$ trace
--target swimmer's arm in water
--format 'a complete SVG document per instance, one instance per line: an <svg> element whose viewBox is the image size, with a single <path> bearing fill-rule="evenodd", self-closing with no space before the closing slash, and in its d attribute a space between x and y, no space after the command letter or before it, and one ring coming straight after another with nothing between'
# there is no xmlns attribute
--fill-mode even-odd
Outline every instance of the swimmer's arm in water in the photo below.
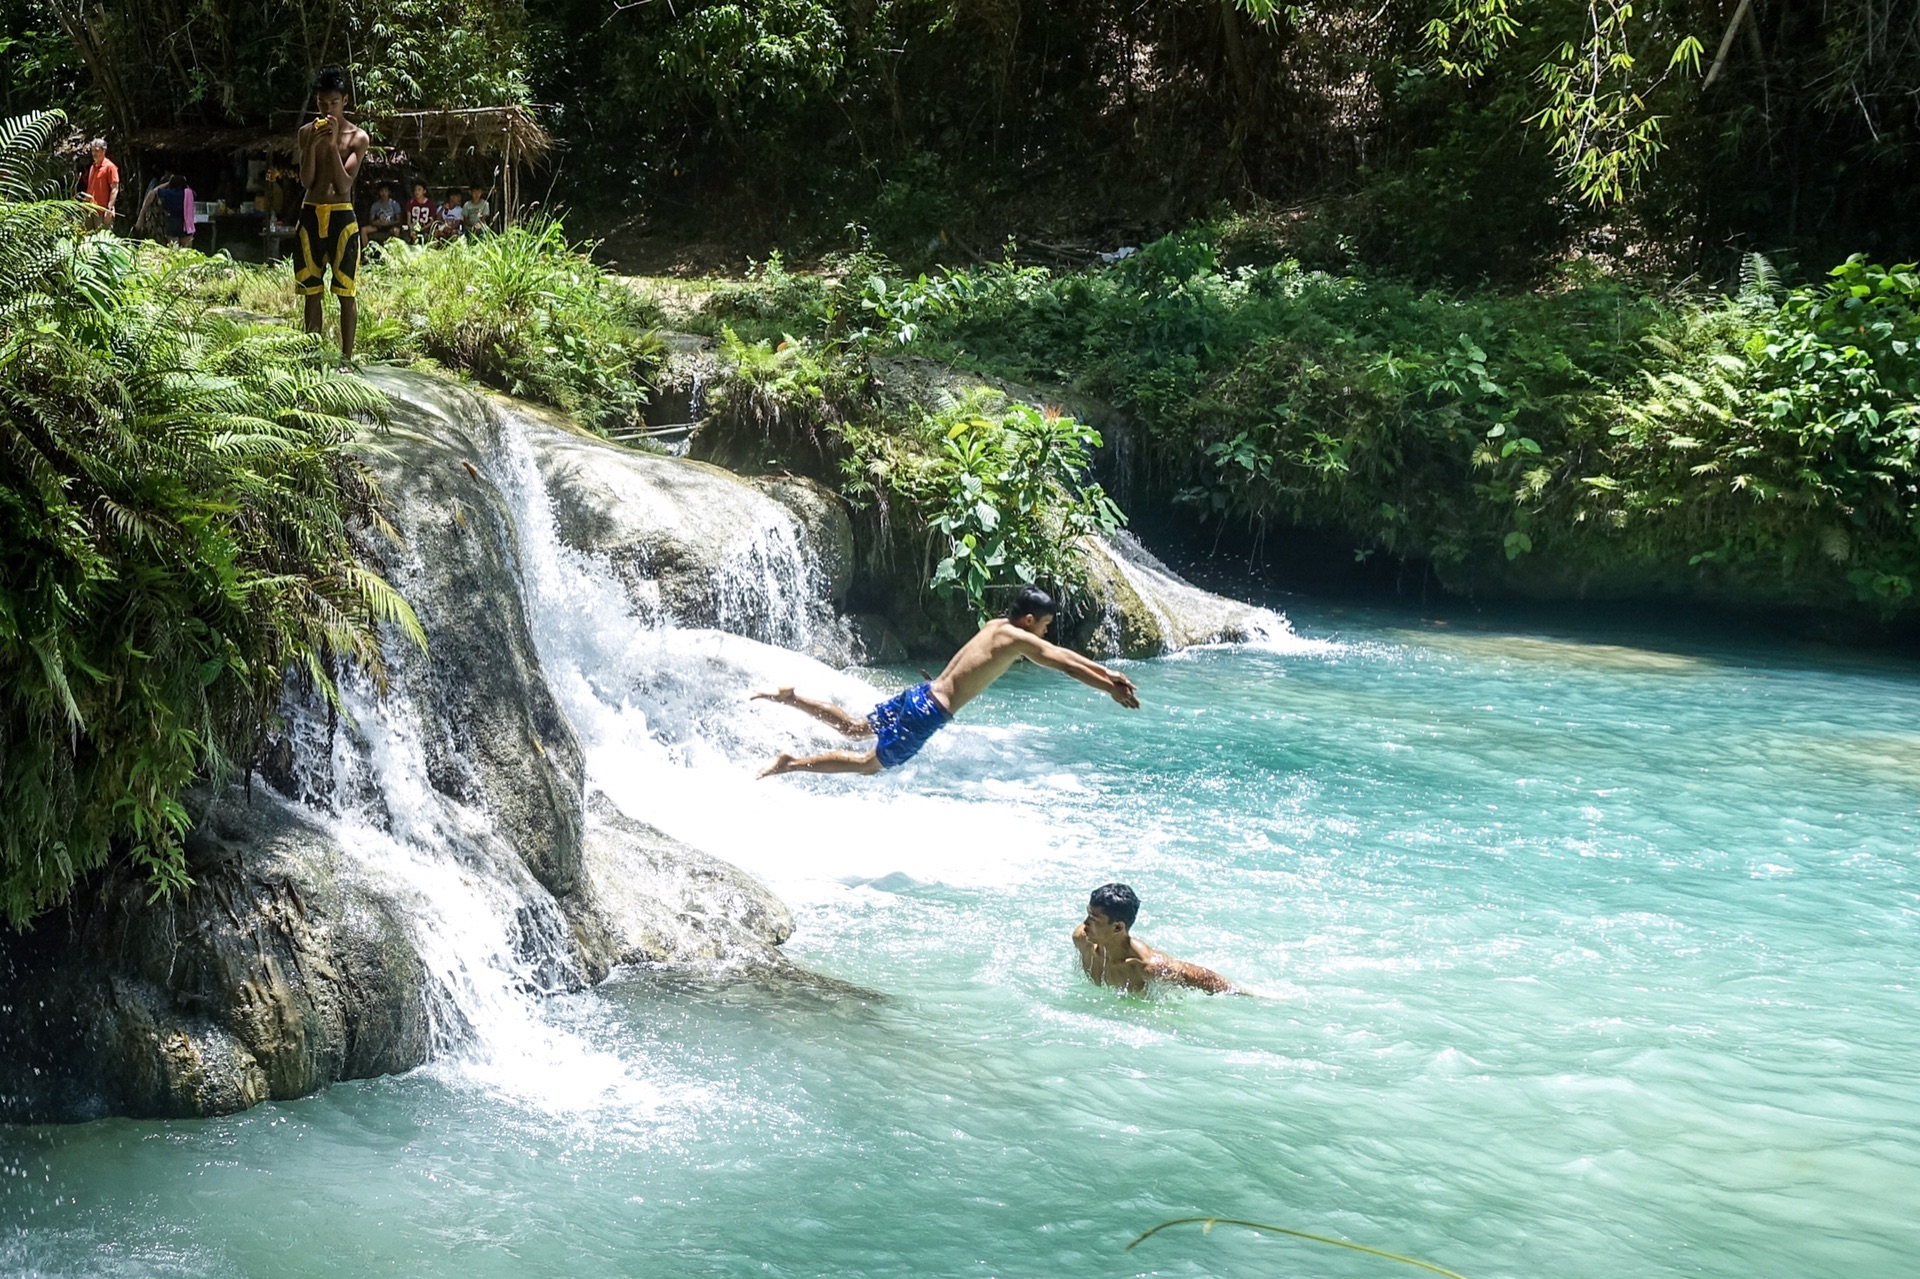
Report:
<svg viewBox="0 0 1920 1279"><path fill-rule="evenodd" d="M1102 666L1079 654L1023 632L1016 632L1019 652L1037 665L1058 671L1108 694L1119 704L1130 709L1139 708L1138 690L1127 677Z"/></svg>
<svg viewBox="0 0 1920 1279"><path fill-rule="evenodd" d="M1201 966L1156 953L1147 966L1153 979L1204 991L1210 994L1241 993L1221 975Z"/></svg>

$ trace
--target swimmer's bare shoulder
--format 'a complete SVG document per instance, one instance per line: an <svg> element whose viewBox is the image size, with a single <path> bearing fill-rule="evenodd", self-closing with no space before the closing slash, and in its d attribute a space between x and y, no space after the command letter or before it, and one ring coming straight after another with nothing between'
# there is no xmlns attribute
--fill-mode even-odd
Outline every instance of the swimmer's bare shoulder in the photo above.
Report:
<svg viewBox="0 0 1920 1279"><path fill-rule="evenodd" d="M1201 990L1211 994L1244 994L1218 973L1197 964L1173 958L1136 941L1136 948L1151 951L1144 963L1151 980Z"/></svg>

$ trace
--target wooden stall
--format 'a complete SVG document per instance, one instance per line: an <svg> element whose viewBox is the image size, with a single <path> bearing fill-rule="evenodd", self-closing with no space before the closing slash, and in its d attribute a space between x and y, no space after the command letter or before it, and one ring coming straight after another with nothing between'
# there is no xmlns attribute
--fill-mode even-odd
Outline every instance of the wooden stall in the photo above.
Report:
<svg viewBox="0 0 1920 1279"><path fill-rule="evenodd" d="M521 214L523 203L521 188L523 171L541 163L553 148L553 139L537 119L538 106L506 105L493 107L464 107L391 113L378 119L376 135L383 144L418 161L440 155L455 163L470 156L498 162L498 196L503 226L510 226Z"/></svg>

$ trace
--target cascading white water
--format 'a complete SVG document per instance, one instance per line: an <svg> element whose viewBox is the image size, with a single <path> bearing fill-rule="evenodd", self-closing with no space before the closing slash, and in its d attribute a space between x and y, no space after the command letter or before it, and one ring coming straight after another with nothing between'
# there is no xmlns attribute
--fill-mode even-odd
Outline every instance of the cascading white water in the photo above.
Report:
<svg viewBox="0 0 1920 1279"><path fill-rule="evenodd" d="M687 423L687 431L664 443L667 453L675 457L685 457L689 452L692 444L694 431L701 425L705 416L706 405L707 373L704 366L696 362L689 375Z"/></svg>
<svg viewBox="0 0 1920 1279"><path fill-rule="evenodd" d="M1224 642L1297 650L1302 644L1285 618L1271 610L1220 597L1186 582L1126 530L1118 530L1100 541L1113 565L1138 595L1172 650Z"/></svg>
<svg viewBox="0 0 1920 1279"><path fill-rule="evenodd" d="M843 624L817 601L798 600L790 583L818 579L796 524L776 505L769 526L735 530L734 551L723 574L744 592L760 581L780 607L743 608L730 619L746 633L676 625L654 603L657 596L601 558L567 545L533 438L545 425L508 410L494 475L516 526L528 618L546 677L581 742L590 790L599 790L626 812L752 872L797 904L818 903L854 883L902 871L967 881L983 876L1017 880L1026 871L1012 851L992 852L988 832L1006 810L921 796L911 786L915 766L852 786L821 779L754 780L755 772L782 750L806 752L847 746L845 740L792 709L750 700L753 692L790 685L861 712L891 692L796 650L831 648ZM936 737L921 759L1005 752L1004 731L965 725ZM1023 777L1018 752L1001 767L1000 793L1009 804L1043 805L1047 779ZM874 840L871 833L912 829L912 841Z"/></svg>
<svg viewBox="0 0 1920 1279"><path fill-rule="evenodd" d="M826 599L823 578L815 558L808 552L794 518L770 501L753 524L736 530L735 542L712 583L715 599L714 628L780 647L804 652L837 648L845 643ZM681 619L665 619L670 624L678 624Z"/></svg>
<svg viewBox="0 0 1920 1279"><path fill-rule="evenodd" d="M500 492L523 610L545 682L581 747L588 795L602 794L627 815L754 872L799 904L818 903L892 873L962 882L1015 881L1038 865L1044 848L999 849L992 832L1010 820L1039 819L1065 780L1038 772L1006 730L967 724L938 737L922 759L992 763L990 780L964 802L916 793L913 767L853 786L813 778L757 783L753 774L781 750L811 751L847 743L794 710L751 700L752 692L793 684L859 712L890 691L817 659L851 651L845 623L832 609L818 556L794 513L746 484L704 469L613 450L507 406L441 396L408 403L480 443L486 479ZM434 786L422 735L446 729L422 722L426 658L391 645L392 694L378 698L363 677L341 686L349 728L308 712L290 717L298 790L325 813L363 875L399 902L431 981L435 1052L474 1078L550 1109L594 1104L611 1096L648 1106L656 1086L552 1024L541 999L582 983L563 913L481 811ZM707 554L691 585L683 563L670 593L645 568L647 547L621 564L571 545L563 530L584 500L613 501L643 529L649 519ZM1189 625L1232 624L1251 637L1289 637L1284 620L1191 589L1133 543L1113 555L1144 598L1168 600ZM911 841L866 838L862 833L911 829ZM725 499L729 515L686 507Z"/></svg>
<svg viewBox="0 0 1920 1279"><path fill-rule="evenodd" d="M658 1108L661 1089L615 1057L552 1025L541 1006L545 998L583 984L560 909L493 829L486 815L443 794L431 784L420 734L425 730L405 683L419 676L417 655L395 650L394 689L382 697L363 673L348 672L339 684L343 714L336 722L307 704L287 708L299 797L318 812L359 876L398 908L427 977L426 1008L435 1069L451 1070L496 1092L552 1112L610 1105L639 1114Z"/></svg>

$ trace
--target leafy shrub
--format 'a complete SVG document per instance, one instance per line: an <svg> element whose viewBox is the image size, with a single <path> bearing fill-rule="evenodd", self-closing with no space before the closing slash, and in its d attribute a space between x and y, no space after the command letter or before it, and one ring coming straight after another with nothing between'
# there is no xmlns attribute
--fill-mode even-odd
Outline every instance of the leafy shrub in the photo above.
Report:
<svg viewBox="0 0 1920 1279"><path fill-rule="evenodd" d="M198 778L250 761L265 726L274 722L285 672L297 668L330 695L329 670L344 659L379 671L378 625L389 621L421 639L408 606L352 556L347 521L378 517L375 484L352 454L357 418L379 417L385 400L363 381L327 371L318 343L294 332L208 316L190 302L178 271L148 270L112 237L80 235L74 201L37 202L13 180L15 155L44 144L56 117L40 116L0 128L0 532L0 812L0 912L16 927L66 898L77 880L121 850L160 893L186 885L184 789Z"/></svg>
<svg viewBox="0 0 1920 1279"><path fill-rule="evenodd" d="M1100 446L1099 433L1054 410L1007 402L983 388L926 416L912 433L871 430L853 433L846 469L851 493L871 496L883 491L906 504L920 526L934 534L942 553L928 580L928 590L955 592L982 621L992 612L990 597L1008 587L1045 582L1072 595L1083 584L1075 547L1088 534L1114 531L1125 519L1100 486L1086 479L1091 450Z"/></svg>
<svg viewBox="0 0 1920 1279"><path fill-rule="evenodd" d="M459 238L440 247L393 245L371 277L377 287L369 306L385 313L397 327L368 345L368 354L384 359L423 354L515 395L541 400L573 412L596 429L633 424L646 400L642 378L658 348L640 331L641 314L637 300L567 242L559 222L523 224L494 234Z"/></svg>
<svg viewBox="0 0 1920 1279"><path fill-rule="evenodd" d="M719 337L719 352L732 370L732 379L714 389L714 407L731 407L742 392L756 401L755 413L791 413L819 417L828 413L828 400L851 391L852 372L833 350L784 334L777 343L765 339L753 342L743 340L728 326L722 326Z"/></svg>
<svg viewBox="0 0 1920 1279"><path fill-rule="evenodd" d="M1802 596L1828 601L1853 597L1890 612L1910 601L1920 577L1920 271L1912 266L1880 268L1855 257L1833 271L1827 284L1776 294L1755 271L1742 295L1722 305L1691 311L1668 331L1650 336L1642 384L1622 387L1610 397L1611 439L1602 467L1580 477L1574 518L1610 532L1602 545L1624 560L1669 561L1677 556L1754 588L1788 582Z"/></svg>
<svg viewBox="0 0 1920 1279"><path fill-rule="evenodd" d="M1293 262L1226 268L1210 231L1198 228L1157 241L1113 266L1064 275L1004 264L968 273L947 285L955 304L928 321L920 344L928 351L1022 380L1066 382L1107 399L1136 419L1148 476L1207 519L1318 526L1348 534L1360 548L1458 562L1481 551L1522 545L1528 516L1516 498L1538 479L1535 458L1576 430L1594 396L1632 369L1631 343L1660 314L1657 305L1610 285L1586 284L1552 295L1447 294L1380 279L1305 271Z"/></svg>
<svg viewBox="0 0 1920 1279"><path fill-rule="evenodd" d="M968 276L907 277L890 260L865 246L853 252L827 255L818 273L791 273L777 250L763 263L753 264L743 281L720 284L707 308L708 324L766 341L791 340L791 331L808 333L846 349L875 350L912 344L929 318L952 311L966 295Z"/></svg>
<svg viewBox="0 0 1920 1279"><path fill-rule="evenodd" d="M775 249L764 262L751 263L743 280L718 282L703 309L703 316L714 333L722 329L754 341L779 342L791 331L822 335L831 325L829 298L832 286L821 274L789 271L783 255Z"/></svg>
<svg viewBox="0 0 1920 1279"><path fill-rule="evenodd" d="M949 362L1027 382L1064 383L1107 400L1131 417L1149 490L1178 500L1206 520L1314 528L1346 538L1357 553L1432 560L1454 585L1511 587L1549 594L1685 590L1738 601L1907 606L1920 580L1916 452L1920 450L1920 308L1915 269L1849 260L1825 284L1781 293L1758 266L1739 298L1662 300L1612 280L1570 273L1540 293L1426 291L1389 278L1308 271L1290 261L1228 267L1215 228L1197 227L1159 240L1119 263L1065 274L1003 262L931 280L906 280L869 255L865 286L844 279L816 286L812 312L786 315L766 296L764 323L838 322L844 341L874 349L902 344ZM879 323L841 320L865 298Z"/></svg>

